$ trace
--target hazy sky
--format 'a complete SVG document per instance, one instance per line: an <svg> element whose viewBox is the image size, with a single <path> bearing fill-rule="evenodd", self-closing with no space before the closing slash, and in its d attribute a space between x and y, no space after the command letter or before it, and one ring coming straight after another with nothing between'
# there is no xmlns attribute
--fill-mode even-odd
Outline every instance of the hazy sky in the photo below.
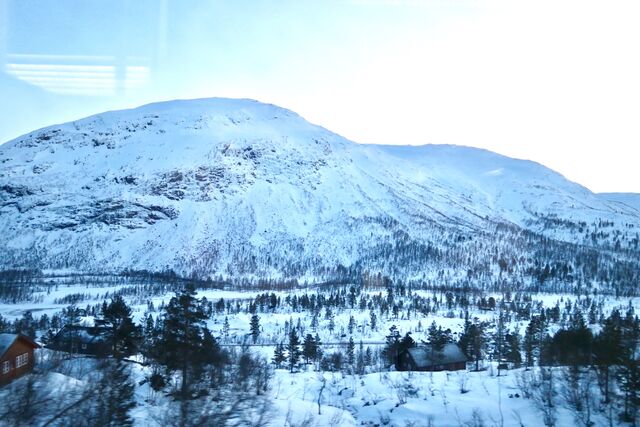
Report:
<svg viewBox="0 0 640 427"><path fill-rule="evenodd" d="M83 0L0 0L0 142L31 130L110 109L129 107L160 100L217 96L252 98L286 107L312 121L357 142L393 144L449 143L481 147L513 157L535 160L596 191L640 191L640 44L640 1L529 1L387 0L319 1Z"/></svg>

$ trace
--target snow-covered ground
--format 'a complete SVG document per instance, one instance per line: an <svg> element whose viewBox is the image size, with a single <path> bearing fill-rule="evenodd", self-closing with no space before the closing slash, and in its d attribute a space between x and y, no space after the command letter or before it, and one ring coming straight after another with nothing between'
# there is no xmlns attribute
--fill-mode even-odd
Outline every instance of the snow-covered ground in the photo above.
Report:
<svg viewBox="0 0 640 427"><path fill-rule="evenodd" d="M501 377L496 376L495 362L483 361L480 365L486 369L480 372L465 371L428 373L390 371L380 363L367 368L368 374L356 375L340 372L317 372L314 365L307 365L298 373L276 368L268 395L271 402L270 427L307 425L324 426L378 425L404 426L458 426L462 425L543 426L542 419L531 399L525 399L517 379L524 369L504 371ZM395 296L395 302L403 305L417 298L438 299L440 304L428 315L414 314L410 316L403 310L396 316L389 312L382 314L376 307L377 325L372 329L370 308L333 308L328 319L323 309L319 314L317 328L311 327L313 313L302 309L293 310L284 302L287 297L310 295L328 295L336 289L311 288L273 292L282 304L270 312L259 312L261 332L257 342L260 346L250 347L250 351L271 360L275 344L286 341L285 323L300 325L305 333L317 333L325 345L324 352L346 352L346 343L351 336L358 350L360 340L375 353L380 351L390 327L395 324L402 336L409 331L416 341L427 340L427 329L432 322L452 331L455 338L463 329L464 320L460 308L448 309L443 293L421 290L405 296ZM248 304L263 292L217 289L198 291L198 297L205 297L214 304L222 298L236 308L230 312L214 313L208 325L222 345L253 344L249 335L251 314L247 310ZM68 304L54 304L55 300L70 294L86 294L79 307L101 303L105 297L122 286L89 287L85 285L60 283L47 290L36 292L34 303L0 304L0 314L10 320L20 318L27 309L36 317L46 313L50 316ZM147 383L137 386L136 394L138 406L132 412L138 426L158 427L158 414L165 410L167 400L151 392ZM558 306L564 310L565 304L580 305L585 298L562 294L533 294L531 305L536 310ZM68 381L73 388L91 368L83 367L78 375L51 374L45 381L63 390L62 384ZM639 299L601 297L602 311L606 316L614 308L626 309L630 303L638 307ZM490 323L488 334L493 333L498 311L472 308L470 315ZM559 426L574 425L573 414L559 402L557 416ZM151 304L131 299L135 319L140 322ZM150 314L157 316L159 307L173 296L172 292L148 298L157 309ZM149 373L148 368L132 363L134 378L139 385ZM506 325L512 331L516 326L523 335L528 322L514 319ZM362 295L384 297L384 290L364 290ZM596 425L607 425L604 415L595 414ZM352 335L347 330L351 316L355 323ZM225 334L223 326L226 317L230 330ZM486 294L485 298L494 297L499 303L501 296ZM558 324L550 326L551 334L558 328ZM331 322L336 323L333 332L329 326Z"/></svg>
<svg viewBox="0 0 640 427"><path fill-rule="evenodd" d="M519 376L532 374L523 368L504 372L498 377L493 367L481 372L458 371L452 372L380 372L361 375L317 372L310 368L306 371L292 373L281 369L275 371L267 397L269 401L266 426L273 427L313 426L318 427L356 426L360 425L405 427L410 426L450 427L471 426L544 427L541 413L532 398L526 398ZM132 378L141 385L136 388L136 406L131 412L135 427L161 427L170 399L152 391L144 380L149 374L149 369L132 363ZM37 386L47 389L49 398L63 400L69 393L86 385L91 379L91 359L78 359L73 372L68 374L52 373L40 378ZM573 413L563 403L562 392L561 369L555 370L556 378L555 397L557 426L577 426ZM595 411L593 415L594 426L610 425L605 414ZM8 397L11 386L0 390L0 400Z"/></svg>
<svg viewBox="0 0 640 427"><path fill-rule="evenodd" d="M523 398L522 391L517 385L516 376L523 370L514 370L497 377L488 370L480 372L457 371L453 372L384 372L359 376L310 372L291 374L285 371L277 371L272 393L276 402L285 401L291 407L313 419L318 412L317 402L320 389L325 383L325 390L322 395L320 410L328 413L324 405L345 411L343 417L337 425L386 425L402 427L409 425L419 426L458 427L474 421L474 413L487 425L522 426L543 426L540 415L530 400ZM574 425L572 413L560 407L557 426L567 426ZM331 425L331 420L318 419L318 425ZM297 405L302 400L306 405Z"/></svg>

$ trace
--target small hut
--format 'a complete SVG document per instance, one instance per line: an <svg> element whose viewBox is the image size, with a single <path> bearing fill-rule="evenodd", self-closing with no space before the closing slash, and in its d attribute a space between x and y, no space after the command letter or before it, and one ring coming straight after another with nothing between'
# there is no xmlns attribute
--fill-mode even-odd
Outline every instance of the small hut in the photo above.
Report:
<svg viewBox="0 0 640 427"><path fill-rule="evenodd" d="M87 354L97 356L103 356L109 353L112 343L109 332L109 328L102 326L94 326L66 325L53 337L47 347L51 349L70 353Z"/></svg>
<svg viewBox="0 0 640 427"><path fill-rule="evenodd" d="M466 369L467 358L457 344L453 343L447 343L441 349L437 349L430 345L422 345L405 349L400 353L398 358L397 369L401 371L453 371Z"/></svg>

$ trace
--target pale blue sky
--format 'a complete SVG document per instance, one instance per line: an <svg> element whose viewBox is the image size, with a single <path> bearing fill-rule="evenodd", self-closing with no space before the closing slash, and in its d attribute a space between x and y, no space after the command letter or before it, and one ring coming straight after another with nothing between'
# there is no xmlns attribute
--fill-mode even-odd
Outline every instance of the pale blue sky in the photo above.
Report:
<svg viewBox="0 0 640 427"><path fill-rule="evenodd" d="M31 130L110 109L129 107L160 100L216 96L247 97L280 105L357 142L397 144L451 143L481 147L514 157L536 160L595 191L640 191L640 173L637 165L640 139L640 61L637 44L640 39L640 2L452 0L254 1L155 0L0 0L0 142Z"/></svg>

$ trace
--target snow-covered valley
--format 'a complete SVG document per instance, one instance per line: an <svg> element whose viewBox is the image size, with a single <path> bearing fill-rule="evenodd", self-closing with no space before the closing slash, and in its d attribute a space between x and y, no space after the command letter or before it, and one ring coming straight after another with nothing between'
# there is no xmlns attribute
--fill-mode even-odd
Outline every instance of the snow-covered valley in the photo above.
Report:
<svg viewBox="0 0 640 427"><path fill-rule="evenodd" d="M623 313L640 303L638 299L550 294L522 294L506 295L412 290L389 285L381 287L374 281L360 288L351 285L279 291L204 289L197 293L211 303L211 316L206 325L222 348L235 353L246 352L266 362L271 373L266 393L252 403L257 412L235 425L296 426L449 426L544 426L543 404L535 390L543 386L542 367L525 368L526 337L531 320L547 312L545 332L552 335L565 328L570 328L577 316L582 316L595 335L601 331L601 321L617 309ZM119 294L126 295L136 322L145 326L147 318L160 318L174 291L158 292L155 296L133 295L127 289L133 284L87 285L76 280L62 280L34 293L32 302L0 305L0 315L5 328L12 323L26 325L25 318L32 319L35 335L46 341L46 326L68 308L71 295L82 310L79 324L92 325L96 317L101 318L102 303ZM433 323L448 332L455 343L464 335L466 314L485 327L480 371L476 372L471 359L466 370L451 372L398 372L386 362L383 353L391 329L396 327L400 336L410 334L417 343L431 342ZM41 349L35 374L37 396L45 402L54 395L59 404L81 398L87 387L102 381L98 376L100 359ZM130 412L136 426L161 426L175 415L175 403L169 395L152 389L149 380L155 368L138 355L129 358L130 376L135 384L135 406ZM274 354L278 344L285 343L292 328L301 336L314 335L321 343L322 359L301 363L293 370L277 365ZM555 379L553 397L555 426L578 425L575 411L566 400L567 374L564 367L556 366L552 371ZM501 359L495 348L499 333L517 333L522 346L522 361L500 371L496 369ZM595 426L622 425L615 416L622 406L601 405L596 385L588 396L592 412L589 419ZM24 393L25 378L0 390L0 400ZM50 403L44 409L37 406L42 420L49 419L60 408ZM259 323L258 335L253 339L252 316L257 316ZM65 361L55 368L46 368L60 357ZM63 417L60 426L72 419ZM41 316L49 316L44 324Z"/></svg>

